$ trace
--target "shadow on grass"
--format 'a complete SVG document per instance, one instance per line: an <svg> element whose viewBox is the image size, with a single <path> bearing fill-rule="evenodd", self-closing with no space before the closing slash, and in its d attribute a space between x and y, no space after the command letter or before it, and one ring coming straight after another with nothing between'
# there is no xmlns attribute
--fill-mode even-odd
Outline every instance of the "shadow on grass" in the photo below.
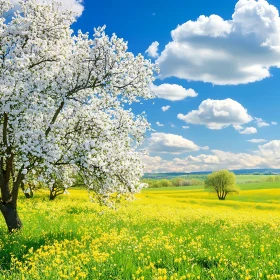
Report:
<svg viewBox="0 0 280 280"><path fill-rule="evenodd" d="M198 258L200 259L196 259L198 260L196 261L198 265L205 269L211 269L212 267L216 267L218 266L218 262L215 260L211 260L207 258Z"/></svg>
<svg viewBox="0 0 280 280"><path fill-rule="evenodd" d="M0 231L0 240L4 242L5 246L0 249L0 270L10 270L12 263L12 257L16 258L20 261L24 261L24 256L28 253L31 248L35 251L41 247L45 245L52 245L56 241L62 241L66 239L72 240L78 237L72 232L65 233L65 231L57 232L50 232L40 236L30 236L28 237L24 235L24 228L23 230L15 233L11 234L4 230Z"/></svg>

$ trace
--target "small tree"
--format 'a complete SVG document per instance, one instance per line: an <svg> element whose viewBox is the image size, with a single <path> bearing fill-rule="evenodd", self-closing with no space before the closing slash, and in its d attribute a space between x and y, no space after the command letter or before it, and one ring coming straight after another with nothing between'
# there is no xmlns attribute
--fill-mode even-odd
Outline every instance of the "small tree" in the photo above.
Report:
<svg viewBox="0 0 280 280"><path fill-rule="evenodd" d="M216 193L220 201L221 200L225 200L226 197L228 193L238 193L238 189L236 185L236 178L234 173L227 170L220 170L222 171L217 171L207 176L207 178L205 181L205 189L207 189Z"/></svg>

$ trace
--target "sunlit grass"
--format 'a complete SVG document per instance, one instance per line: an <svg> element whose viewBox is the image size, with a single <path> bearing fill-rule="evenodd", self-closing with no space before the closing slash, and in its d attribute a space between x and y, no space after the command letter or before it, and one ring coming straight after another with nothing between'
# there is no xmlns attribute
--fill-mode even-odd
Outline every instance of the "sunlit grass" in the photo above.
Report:
<svg viewBox="0 0 280 280"><path fill-rule="evenodd" d="M173 279L280 279L280 206L279 202L280 190L275 183L265 183L264 188L244 185L238 196L229 196L226 201L218 201L215 196L204 191L203 186L171 189L148 189L139 194L134 202L123 204L117 211L90 203L86 191L71 190L69 196L63 196L52 202L47 200L47 194L36 195L35 199L27 200L21 198L19 206L20 215L24 224L24 229L19 233L8 235L2 219L0 223L0 256L1 262L0 279Z"/></svg>

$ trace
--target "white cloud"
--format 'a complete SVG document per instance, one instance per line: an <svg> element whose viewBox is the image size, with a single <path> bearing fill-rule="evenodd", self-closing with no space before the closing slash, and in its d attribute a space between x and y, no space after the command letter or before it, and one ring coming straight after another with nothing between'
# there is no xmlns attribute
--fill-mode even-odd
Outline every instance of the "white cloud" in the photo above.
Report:
<svg viewBox="0 0 280 280"><path fill-rule="evenodd" d="M148 155L143 155L142 158L142 160L145 165L144 173L145 172L160 172L160 167L161 165L164 161L161 157L157 156L156 157L152 157Z"/></svg>
<svg viewBox="0 0 280 280"><path fill-rule="evenodd" d="M278 123L274 121L272 121L271 124L273 125L277 125Z"/></svg>
<svg viewBox="0 0 280 280"><path fill-rule="evenodd" d="M165 106L161 107L161 108L163 112L167 111L170 107L171 106Z"/></svg>
<svg viewBox="0 0 280 280"><path fill-rule="evenodd" d="M196 97L198 94L192 89L186 89L183 87L179 85L175 84L169 84L165 83L158 86L152 84L151 87L151 91L160 98L166 99L167 100L176 101L185 99L187 97Z"/></svg>
<svg viewBox="0 0 280 280"><path fill-rule="evenodd" d="M187 123L205 125L210 129L221 129L227 127L231 125L235 125L235 129L240 127L240 125L250 122L252 118L247 112L247 110L238 102L228 98L224 100L214 100L208 99L203 101L199 106L198 110L194 110L185 115L179 113L177 117Z"/></svg>
<svg viewBox="0 0 280 280"><path fill-rule="evenodd" d="M239 125L233 125L233 128L238 131L242 130L243 128L243 126Z"/></svg>
<svg viewBox="0 0 280 280"><path fill-rule="evenodd" d="M260 122L256 124L258 125L256 126L261 127L269 126L271 125L265 122Z"/></svg>
<svg viewBox="0 0 280 280"><path fill-rule="evenodd" d="M159 43L156 41L152 43L145 52L146 53L151 57L154 58L158 57L159 53L158 55L158 49Z"/></svg>
<svg viewBox="0 0 280 280"><path fill-rule="evenodd" d="M273 140L261 146L259 146L259 154L266 158L270 158L274 159L274 164L277 164L280 160L280 140Z"/></svg>
<svg viewBox="0 0 280 280"><path fill-rule="evenodd" d="M258 127L261 127L270 126L270 124L262 120L262 118L255 118L256 122Z"/></svg>
<svg viewBox="0 0 280 280"><path fill-rule="evenodd" d="M238 132L241 134L253 134L257 133L257 129L253 127L248 127L243 130Z"/></svg>
<svg viewBox="0 0 280 280"><path fill-rule="evenodd" d="M152 133L150 138L148 138L148 150L151 152L164 153L179 154L192 151L197 151L201 148L193 142L187 139L186 139L179 135L162 133Z"/></svg>
<svg viewBox="0 0 280 280"><path fill-rule="evenodd" d="M280 67L280 23L279 12L275 7L264 0L239 0L236 4L232 19L226 20L217 15L212 15L208 17L202 15L195 21L189 21L179 26L171 32L172 41L168 43L156 62L159 66L161 70L160 78L172 77L176 77L189 80L201 81L221 85L231 84L233 85L259 81L270 76L270 67Z"/></svg>
<svg viewBox="0 0 280 280"><path fill-rule="evenodd" d="M264 156L245 153L237 153L227 152L219 150L214 150L209 154L201 154L197 156L190 156L183 158L175 158L172 160L166 160L158 156L157 157L145 156L143 160L146 166L145 172L184 172L207 171L212 171L224 169L228 169L233 170L237 169L266 168L270 167L276 168L278 165L280 168L280 160L275 166L271 159L262 157Z"/></svg>
<svg viewBox="0 0 280 280"><path fill-rule="evenodd" d="M280 140L274 140L262 145L258 146L258 150L251 153L233 153L228 151L216 150L209 151L209 154L202 154L195 156L191 155L184 158L175 158L171 160L166 160L158 156L156 157L146 156L142 159L146 165L145 172L182 172L205 171L211 171L223 169L228 169L232 170L239 169L271 168L280 168Z"/></svg>
<svg viewBox="0 0 280 280"><path fill-rule="evenodd" d="M191 127L187 126L182 126L183 129L189 129Z"/></svg>
<svg viewBox="0 0 280 280"><path fill-rule="evenodd" d="M214 150L212 151L219 159L219 166L216 167L221 170L223 166L226 166L226 169L233 169L250 168L254 168L261 167L263 163L265 165L265 161L262 156L245 153L237 153L227 152L219 150Z"/></svg>
<svg viewBox="0 0 280 280"><path fill-rule="evenodd" d="M156 122L156 125L160 127L161 127L165 126L159 122Z"/></svg>
<svg viewBox="0 0 280 280"><path fill-rule="evenodd" d="M247 140L247 142L256 143L263 143L268 141L264 139L249 139L251 140Z"/></svg>
<svg viewBox="0 0 280 280"><path fill-rule="evenodd" d="M62 6L63 8L72 10L77 16L81 16L84 10L83 2L85 1L81 0L60 0L58 1L62 3ZM9 1L13 4L18 4L19 0L11 0ZM41 2L42 3L46 1L44 0L37 0L37 2ZM52 2L52 0L45 0L48 2Z"/></svg>

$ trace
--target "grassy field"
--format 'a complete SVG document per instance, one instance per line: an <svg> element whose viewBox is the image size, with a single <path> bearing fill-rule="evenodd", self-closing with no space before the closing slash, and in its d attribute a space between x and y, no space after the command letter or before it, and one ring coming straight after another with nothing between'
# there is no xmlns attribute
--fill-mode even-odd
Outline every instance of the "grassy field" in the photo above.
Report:
<svg viewBox="0 0 280 280"><path fill-rule="evenodd" d="M280 279L280 183L251 183L249 184L240 184L240 194L228 197L226 201L218 201L215 196L204 191L203 186L156 189L148 189L139 194L134 202L123 204L117 211L90 203L86 191L72 190L70 196L63 196L52 202L48 201L46 196L42 195L30 200L20 198L19 211L24 224L24 230L8 236L2 218L0 222L0 279L152 279L218 279Z"/></svg>
<svg viewBox="0 0 280 280"><path fill-rule="evenodd" d="M237 184L241 184L253 182L265 181L265 179L266 179L270 176L272 175L256 175L250 174L252 175L236 175L236 180Z"/></svg>

